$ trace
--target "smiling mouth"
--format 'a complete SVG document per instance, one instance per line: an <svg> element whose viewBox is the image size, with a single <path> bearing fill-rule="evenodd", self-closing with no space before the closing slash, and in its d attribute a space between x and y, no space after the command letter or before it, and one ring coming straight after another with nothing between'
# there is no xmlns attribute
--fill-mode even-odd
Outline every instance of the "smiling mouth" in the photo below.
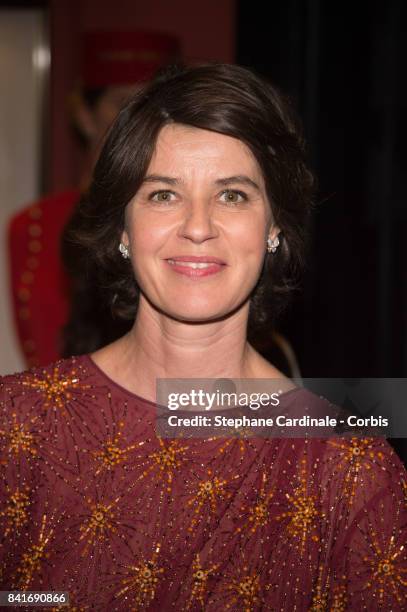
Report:
<svg viewBox="0 0 407 612"><path fill-rule="evenodd" d="M195 279L215 275L217 274L226 268L226 264L222 263L219 261L192 261L169 258L165 260L173 272L190 278Z"/></svg>

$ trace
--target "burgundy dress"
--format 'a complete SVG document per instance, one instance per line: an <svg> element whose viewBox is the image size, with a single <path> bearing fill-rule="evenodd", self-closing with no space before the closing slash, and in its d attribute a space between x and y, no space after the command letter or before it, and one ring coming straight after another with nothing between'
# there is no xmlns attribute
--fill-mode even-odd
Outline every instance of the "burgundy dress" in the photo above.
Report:
<svg viewBox="0 0 407 612"><path fill-rule="evenodd" d="M139 611L286 611L407 610L406 471L388 443L381 438L270 439L258 438L164 439L156 436L154 422L156 405L116 385L86 356L56 362L51 366L3 378L0 386L1 474L0 519L2 532L0 555L2 560L1 589L69 591L71 605L60 610ZM317 402L320 398L300 388L281 396L285 402Z"/></svg>

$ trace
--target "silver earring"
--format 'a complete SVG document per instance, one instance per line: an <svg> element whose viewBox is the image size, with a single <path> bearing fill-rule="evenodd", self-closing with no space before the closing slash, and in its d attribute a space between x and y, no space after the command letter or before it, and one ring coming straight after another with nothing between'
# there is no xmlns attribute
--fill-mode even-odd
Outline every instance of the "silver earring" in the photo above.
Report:
<svg viewBox="0 0 407 612"><path fill-rule="evenodd" d="M128 259L130 256L129 250L127 246L121 242L120 242L119 246L119 250L122 255L124 259Z"/></svg>
<svg viewBox="0 0 407 612"><path fill-rule="evenodd" d="M267 243L267 250L269 253L271 252L275 253L280 243L279 240L278 235L273 241L270 236L269 238L268 236Z"/></svg>

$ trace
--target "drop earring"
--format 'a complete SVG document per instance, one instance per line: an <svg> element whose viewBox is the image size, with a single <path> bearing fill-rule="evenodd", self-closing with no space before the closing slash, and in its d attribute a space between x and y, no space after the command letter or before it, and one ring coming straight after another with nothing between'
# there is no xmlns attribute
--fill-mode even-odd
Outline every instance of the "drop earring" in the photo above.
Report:
<svg viewBox="0 0 407 612"><path fill-rule="evenodd" d="M279 240L278 235L274 240L269 237L268 236L267 243L267 250L270 254L270 252L275 253L280 243Z"/></svg>
<svg viewBox="0 0 407 612"><path fill-rule="evenodd" d="M119 250L124 259L128 259L130 256L129 250L127 246L121 242L120 242L119 246Z"/></svg>

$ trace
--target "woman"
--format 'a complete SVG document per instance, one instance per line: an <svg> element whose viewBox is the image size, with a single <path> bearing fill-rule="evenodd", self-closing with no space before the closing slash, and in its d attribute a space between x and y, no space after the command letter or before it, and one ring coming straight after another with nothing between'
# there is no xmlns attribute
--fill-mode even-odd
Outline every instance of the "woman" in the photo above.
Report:
<svg viewBox="0 0 407 612"><path fill-rule="evenodd" d="M82 226L76 233L86 261L93 257L99 264L100 280L117 314L135 319L130 333L97 352L3 379L1 392L4 490L0 514L4 527L3 589L69 591L73 609L118 610L402 610L406 602L405 511L402 489L406 474L387 442L375 438L267 439L255 436L170 439L158 437L154 429L156 378L276 378L284 392L279 396L283 406L318 408L320 400L304 389L298 389L253 349L247 339L248 330L268 324L282 309L296 283L301 266L312 195L312 177L305 164L303 143L290 107L275 89L244 68L227 65L211 65L166 72L135 96L123 110L110 131L96 167L88 197L82 202Z"/></svg>

